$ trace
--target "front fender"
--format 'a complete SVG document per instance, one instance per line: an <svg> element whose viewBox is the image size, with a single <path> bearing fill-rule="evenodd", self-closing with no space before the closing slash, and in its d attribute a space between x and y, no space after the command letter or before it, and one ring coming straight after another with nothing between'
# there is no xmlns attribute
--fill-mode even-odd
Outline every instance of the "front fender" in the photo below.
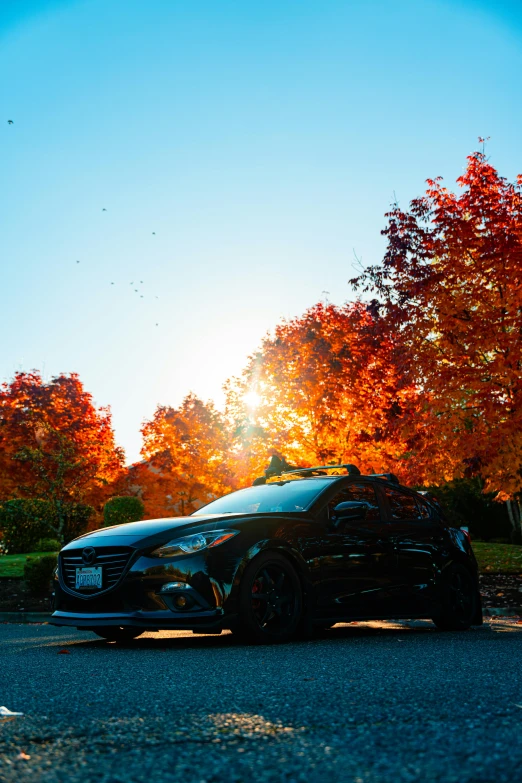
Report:
<svg viewBox="0 0 522 783"><path fill-rule="evenodd" d="M261 554L268 551L273 551L283 555L292 563L300 579L304 595L307 596L311 590L311 578L309 568L306 562L299 551L290 544L280 539L268 539L258 542L249 548L239 562L233 579L231 589L225 605L226 611L234 612L238 612L238 599L243 575L246 568L253 560Z"/></svg>

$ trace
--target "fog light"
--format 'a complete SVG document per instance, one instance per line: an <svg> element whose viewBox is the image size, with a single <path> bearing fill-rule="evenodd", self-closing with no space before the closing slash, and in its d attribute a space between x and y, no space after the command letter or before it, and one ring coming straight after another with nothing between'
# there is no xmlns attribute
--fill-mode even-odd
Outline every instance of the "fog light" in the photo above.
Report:
<svg viewBox="0 0 522 783"><path fill-rule="evenodd" d="M186 596L182 595L179 595L175 597L174 601L175 605L179 608L184 608L188 605L188 600Z"/></svg>
<svg viewBox="0 0 522 783"><path fill-rule="evenodd" d="M190 587L186 583L178 582L171 582L163 585L160 591L162 593L166 593L183 589L187 589Z"/></svg>

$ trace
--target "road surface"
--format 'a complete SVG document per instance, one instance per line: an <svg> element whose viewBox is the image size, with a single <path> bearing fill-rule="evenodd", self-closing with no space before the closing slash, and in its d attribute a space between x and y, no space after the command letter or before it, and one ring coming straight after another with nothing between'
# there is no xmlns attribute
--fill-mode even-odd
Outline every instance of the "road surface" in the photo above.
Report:
<svg viewBox="0 0 522 783"><path fill-rule="evenodd" d="M200 636L177 631L146 635L124 646L98 640L93 634L62 630L46 625L0 625L0 704L25 715L0 724L0 780L10 783L163 783L263 783L267 781L386 783L409 781L460 783L521 783L522 771L522 623L504 617L466 633L439 633L429 622L401 623L363 623L338 626L312 641L269 647L244 647L232 635Z"/></svg>

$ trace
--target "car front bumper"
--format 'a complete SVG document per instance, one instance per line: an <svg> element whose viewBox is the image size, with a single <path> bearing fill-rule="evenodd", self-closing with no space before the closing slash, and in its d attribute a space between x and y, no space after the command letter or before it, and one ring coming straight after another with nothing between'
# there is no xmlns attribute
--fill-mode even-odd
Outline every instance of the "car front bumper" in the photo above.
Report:
<svg viewBox="0 0 522 783"><path fill-rule="evenodd" d="M163 630L189 630L205 632L219 631L228 626L233 620L233 615L227 615L226 620L222 610L216 610L180 615L174 615L171 611L114 613L108 612L101 613L71 612L56 610L52 616L48 624L87 630L98 627L134 627L152 631Z"/></svg>
<svg viewBox="0 0 522 783"><path fill-rule="evenodd" d="M59 578L55 581L54 602L54 612L49 622L54 625L88 629L98 627L135 627L152 630L165 630L172 629L208 632L217 631L231 626L236 616L235 605L230 599L233 575L238 562L233 559L223 564L224 553L218 551L212 559L204 553L162 560L138 553L131 557L119 581L111 588L93 592L75 590L65 575L61 560L59 567ZM189 601L183 609L176 605L176 598L181 595ZM173 583L181 585L180 589L168 589L167 593L164 588Z"/></svg>

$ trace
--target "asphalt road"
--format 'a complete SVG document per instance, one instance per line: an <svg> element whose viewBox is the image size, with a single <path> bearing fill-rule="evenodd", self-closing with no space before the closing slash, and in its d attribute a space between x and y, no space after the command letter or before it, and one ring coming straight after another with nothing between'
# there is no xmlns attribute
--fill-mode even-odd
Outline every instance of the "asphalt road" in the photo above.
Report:
<svg viewBox="0 0 522 783"><path fill-rule="evenodd" d="M45 625L0 625L0 704L25 715L0 724L0 781L44 783L191 782L338 781L345 783L386 783L406 781L475 783L522 782L522 623L500 618L467 633L443 633L422 622L407 624L379 623L338 626L314 641L274 647L243 647L230 634L203 636L173 632L147 635L125 646L104 643L90 633L68 632Z"/></svg>

